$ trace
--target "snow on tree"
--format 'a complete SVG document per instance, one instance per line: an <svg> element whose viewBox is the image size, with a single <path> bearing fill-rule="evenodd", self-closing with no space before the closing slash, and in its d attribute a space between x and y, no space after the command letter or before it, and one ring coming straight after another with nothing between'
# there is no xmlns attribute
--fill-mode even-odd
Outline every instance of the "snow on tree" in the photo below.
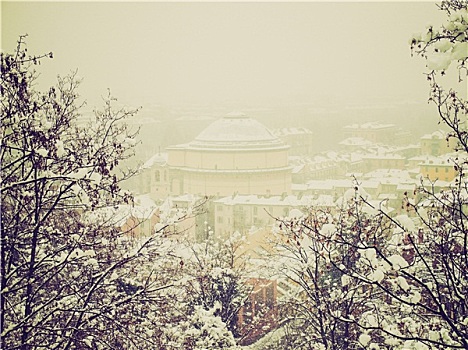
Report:
<svg viewBox="0 0 468 350"><path fill-rule="evenodd" d="M270 344L274 348L323 349L350 349L355 344L360 333L357 326L353 322L355 316L362 312L365 297L361 292L361 284L340 271L333 262L339 257L345 257L342 262L348 266L354 263L356 257L348 251L343 250L339 251L337 247L329 244L336 231L336 225L332 223L333 217L330 212L311 208L306 216L296 219L285 218L279 221L278 231L276 233L278 254L272 257L271 267L277 271L278 278L283 281L284 290L279 301L281 318L279 322L284 330L284 334L276 340L274 345Z"/></svg>
<svg viewBox="0 0 468 350"><path fill-rule="evenodd" d="M433 349L466 348L467 317L466 298L467 291L466 270L466 233L461 232L460 210L453 212L460 203L444 201L445 209L436 206L432 207L432 202L422 201L428 209L430 221L423 222L418 215L414 215L410 225L409 217L391 217L382 210L369 214L364 208L370 205L356 190L355 197L350 199L347 205L333 213L325 213L311 209L306 217L281 223L279 234L279 258L275 257L277 271L290 282L291 287L283 299L283 325L285 335L278 344L305 349L331 349L370 348L391 349L410 348ZM409 211L414 213L421 207L415 204L408 206ZM425 193L430 198L433 193Z"/></svg>
<svg viewBox="0 0 468 350"><path fill-rule="evenodd" d="M447 14L447 22L438 29L432 25L428 26L425 33L417 34L411 40L411 51L426 59L426 65L428 69L427 78L430 83L430 99L436 106L442 123L448 126L450 131L446 137L458 140L460 150L464 151L468 150L468 140L466 126L467 103L466 96L466 83L468 52L468 27L467 0L455 1L443 1L438 7ZM437 81L447 74L458 74L459 86L451 86L447 89Z"/></svg>
<svg viewBox="0 0 468 350"><path fill-rule="evenodd" d="M177 344L183 344L185 348L194 349L224 349L234 347L236 343L233 335L227 328L221 317L217 315L222 307L218 301L215 305L207 310L203 305L196 305L190 318L180 323L174 333L175 338L178 339Z"/></svg>
<svg viewBox="0 0 468 350"><path fill-rule="evenodd" d="M175 254L179 256L182 268L179 287L183 296L185 316L168 329L166 336L176 344L185 344L186 348L201 349L227 348L235 345L241 335L237 316L251 289L246 283L246 268L244 259L238 256L237 252L241 241L239 236L234 236L229 239L222 241L210 238L203 242L196 243L189 240L180 242Z"/></svg>
<svg viewBox="0 0 468 350"><path fill-rule="evenodd" d="M98 215L100 210L122 204L132 204L132 196L119 188L120 182L132 175L132 171L120 167L121 162L132 156L135 143L135 133L128 129L125 119L137 111L114 110L115 99L110 96L106 98L104 108L95 112L93 123L83 126L77 122L80 116L77 90L79 83L74 73L66 77L59 77L57 85L44 92L36 90L37 74L35 70L43 59L52 55L28 56L24 36L19 39L15 53L1 54L1 199L1 344L1 349L70 349L147 348L155 343L149 334L153 329L142 327L150 314L159 312L157 305L168 282L154 270L164 263L167 271L169 262L161 258L157 264L148 264L148 257L165 256L166 252L154 236L148 237L136 245L107 217ZM149 267L144 273L137 268L144 263Z"/></svg>
<svg viewBox="0 0 468 350"><path fill-rule="evenodd" d="M214 308L217 309L215 315L220 316L223 322L225 322L227 327L234 335L238 336L237 314L245 299L248 293L248 288L245 283L245 275L246 269L244 263L240 263L241 259L236 256L236 252L238 248L238 243L233 240L229 240L222 242L210 239L202 243L194 244L190 244L190 249L193 254L192 259L187 261L187 272L191 277L187 284L188 289L187 293L193 298L192 304L203 306L206 310Z"/></svg>
<svg viewBox="0 0 468 350"><path fill-rule="evenodd" d="M468 1L443 1L438 7L447 14L447 22L439 29L430 25L425 32L410 40L413 52L423 57L429 70L427 76L430 86L430 101L436 104L441 122L450 128L446 139L455 138L458 142L457 155L451 160L459 175L450 186L436 193L435 183L423 178L412 194L408 192L402 206L407 213L394 217L380 205L371 204L370 199L362 194L360 184L356 179L354 191L349 191L344 204L333 212L322 212L312 209L303 219L283 221L278 232L281 261L277 258L277 269L292 285L291 291L285 296L284 335L276 348L292 346L302 349L468 349L468 253L468 192L466 175L468 148L468 102L459 91L466 93L466 83L468 51ZM457 74L460 85L444 88L442 75Z"/></svg>

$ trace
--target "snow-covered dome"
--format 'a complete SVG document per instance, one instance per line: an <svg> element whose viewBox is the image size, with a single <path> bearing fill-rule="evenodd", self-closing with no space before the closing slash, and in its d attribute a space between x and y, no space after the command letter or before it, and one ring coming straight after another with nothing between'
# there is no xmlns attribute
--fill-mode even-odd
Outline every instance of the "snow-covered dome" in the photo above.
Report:
<svg viewBox="0 0 468 350"><path fill-rule="evenodd" d="M194 193L213 196L229 196L234 193L267 195L287 193L291 193L291 169L288 163L288 146L259 122L240 113L232 113L215 121L204 130L192 141L188 143L168 147L168 168L177 175L171 185L171 190L178 194L189 193Z"/></svg>
<svg viewBox="0 0 468 350"><path fill-rule="evenodd" d="M190 145L196 147L210 148L215 147L255 147L268 147L282 145L282 141L263 125L256 120L251 118L240 112L233 112L214 122L201 132Z"/></svg>

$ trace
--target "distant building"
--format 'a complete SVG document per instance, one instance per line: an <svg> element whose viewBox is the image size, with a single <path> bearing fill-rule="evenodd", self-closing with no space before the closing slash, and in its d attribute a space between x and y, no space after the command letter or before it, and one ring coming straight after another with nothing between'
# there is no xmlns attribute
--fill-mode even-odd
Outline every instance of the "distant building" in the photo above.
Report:
<svg viewBox="0 0 468 350"><path fill-rule="evenodd" d="M237 195L225 197L213 201L214 213L214 225L216 234L220 236L228 236L236 231L244 233L254 227L261 228L273 225L278 217L288 217L299 210L304 210L309 207L313 206L316 208L333 208L334 204L332 196L322 195L317 197L313 196L303 196L287 195L285 194L281 196L271 196L267 197L254 195Z"/></svg>
<svg viewBox="0 0 468 350"><path fill-rule="evenodd" d="M98 209L93 212L87 213L87 218L97 222L102 222L111 225L117 229L127 237L133 239L137 239L146 236L151 236L155 231L155 226L160 220L160 210L157 206L141 205L119 205L115 207L107 207Z"/></svg>
<svg viewBox="0 0 468 350"><path fill-rule="evenodd" d="M421 153L421 148L419 144L407 144L409 145L401 146L397 147L393 149L393 153L396 154L400 155L406 158L407 159L413 157L419 156Z"/></svg>
<svg viewBox="0 0 468 350"><path fill-rule="evenodd" d="M268 195L287 193L291 193L291 169L288 164L288 146L264 126L257 121L240 113L231 113L211 124L205 129L192 141L187 144L171 146L166 149L168 153L167 165L170 183L169 191L173 196L188 193L212 196L226 196L234 193Z"/></svg>
<svg viewBox="0 0 468 350"><path fill-rule="evenodd" d="M454 162L450 160L450 158L447 154L446 156L434 157L427 157L426 160L420 163L420 172L422 176L428 178L432 181L438 180L448 182L452 181L458 174L458 172L455 168Z"/></svg>
<svg viewBox="0 0 468 350"><path fill-rule="evenodd" d="M449 153L454 151L456 146L456 139L452 138L447 140L447 133L442 130L438 130L430 134L427 134L421 137L420 141L421 147L421 154L424 155L439 156L443 154Z"/></svg>
<svg viewBox="0 0 468 350"><path fill-rule="evenodd" d="M379 169L404 169L406 161L405 157L399 155L386 153L387 154L368 154L363 156L363 171L367 172Z"/></svg>
<svg viewBox="0 0 468 350"><path fill-rule="evenodd" d="M237 324L241 331L242 340L240 345L249 345L277 327L278 323L277 296L277 284L276 280L271 280L259 278L252 278L247 281L247 284L252 286L252 290L238 313L238 320Z"/></svg>
<svg viewBox="0 0 468 350"><path fill-rule="evenodd" d="M374 143L394 143L395 139L398 129L394 124L383 124L376 122L371 122L369 123L348 125L343 128L344 138L359 138L370 141Z"/></svg>
<svg viewBox="0 0 468 350"><path fill-rule="evenodd" d="M337 162L325 155L317 155L312 157L290 157L289 159L292 166L292 182L296 184L306 182L313 179L328 179L340 176L342 171Z"/></svg>
<svg viewBox="0 0 468 350"><path fill-rule="evenodd" d="M415 179L412 173L406 170L398 169L379 169L362 175L362 178L379 183L377 193L375 193L373 197L380 201L384 201L387 206L390 207L395 208L398 213L405 207L402 208L403 201L406 196L411 196L416 188L420 184L419 180Z"/></svg>
<svg viewBox="0 0 468 350"><path fill-rule="evenodd" d="M352 151L360 150L364 150L374 145L374 143L362 137L348 137L340 142L339 145L340 145L342 149Z"/></svg>
<svg viewBox="0 0 468 350"><path fill-rule="evenodd" d="M159 152L154 155L147 161L143 164L135 181L138 183L136 185L140 193L149 193L153 199L165 199L170 193L170 185L169 170L167 164L168 154Z"/></svg>
<svg viewBox="0 0 468 350"><path fill-rule="evenodd" d="M290 127L286 128L277 129L273 131L274 135L281 139L285 143L290 146L289 154L298 156L303 155L309 155L313 153L314 138L312 131L307 128L301 127Z"/></svg>
<svg viewBox="0 0 468 350"><path fill-rule="evenodd" d="M166 224L165 230L168 235L178 237L183 236L202 241L207 238L208 234L207 231L209 227L205 227L204 223L207 219L206 213L202 210L204 199L192 194L184 194L186 195L168 197L161 206L161 211L167 216L171 218L171 224Z"/></svg>

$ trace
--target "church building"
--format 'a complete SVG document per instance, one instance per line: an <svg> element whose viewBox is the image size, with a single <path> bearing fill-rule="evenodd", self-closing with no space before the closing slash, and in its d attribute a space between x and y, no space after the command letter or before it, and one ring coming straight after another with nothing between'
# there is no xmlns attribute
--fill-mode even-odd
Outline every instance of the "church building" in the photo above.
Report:
<svg viewBox="0 0 468 350"><path fill-rule="evenodd" d="M166 148L167 156L166 166L168 171L169 191L171 195L179 195L187 193L211 196L227 196L235 194L278 195L291 193L291 168L288 164L288 146L258 121L243 114L235 112L227 115L215 121L205 129L190 143L171 146Z"/></svg>

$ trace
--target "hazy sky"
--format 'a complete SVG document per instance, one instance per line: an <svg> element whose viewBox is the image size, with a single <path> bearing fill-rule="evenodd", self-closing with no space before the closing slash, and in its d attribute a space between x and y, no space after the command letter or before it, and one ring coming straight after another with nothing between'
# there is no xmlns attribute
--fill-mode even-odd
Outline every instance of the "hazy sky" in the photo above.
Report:
<svg viewBox="0 0 468 350"><path fill-rule="evenodd" d="M423 75L424 63L421 58L411 58L408 41L413 33L423 31L429 23L443 24L444 16L432 2L373 2L243 3L233 2L229 3L91 2L8 2L2 1L2 48L11 52L19 35L28 33L28 52L33 53L54 52L55 58L41 66L42 78L48 83L59 73L63 75L76 68L84 81L80 90L82 95L93 103L109 89L126 104L139 105L147 103L166 104L183 102L198 103L246 102L287 100L301 102L324 98L356 99L362 101L384 98L424 100L428 97L428 87Z"/></svg>

